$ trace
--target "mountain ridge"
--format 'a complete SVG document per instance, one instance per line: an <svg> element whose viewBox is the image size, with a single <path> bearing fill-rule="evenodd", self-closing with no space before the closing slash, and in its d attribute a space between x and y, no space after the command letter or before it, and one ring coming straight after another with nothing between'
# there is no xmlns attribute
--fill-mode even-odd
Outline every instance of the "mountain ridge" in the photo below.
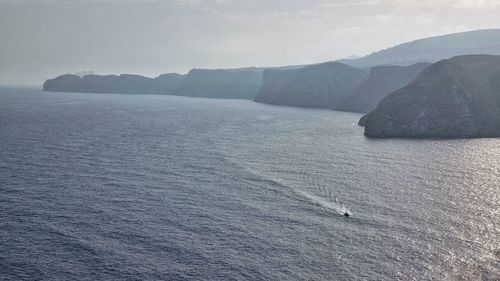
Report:
<svg viewBox="0 0 500 281"><path fill-rule="evenodd" d="M377 51L363 57L355 59L341 59L340 62L356 67L369 67L385 65L408 65L420 62L436 62L440 60L462 55L475 54L487 54L500 55L500 29L481 29L435 36L423 38L403 43L384 49Z"/></svg>
<svg viewBox="0 0 500 281"><path fill-rule="evenodd" d="M390 137L420 138L453 138L476 137L493 137L500 136L500 86L495 84L492 79L500 75L500 56L487 55L470 55L455 57L435 63L426 68L418 77L406 86L386 96L373 111L369 113L360 120L360 124L365 126L365 135L369 137L385 138ZM485 73L492 70L496 70L488 77L484 77L479 73Z"/></svg>
<svg viewBox="0 0 500 281"><path fill-rule="evenodd" d="M263 82L258 94L254 100L258 102L279 105L320 108L329 108L347 95L349 91L363 81L367 76L367 71L360 69L338 62L328 62L326 63L316 64L293 70L268 70L263 72Z"/></svg>

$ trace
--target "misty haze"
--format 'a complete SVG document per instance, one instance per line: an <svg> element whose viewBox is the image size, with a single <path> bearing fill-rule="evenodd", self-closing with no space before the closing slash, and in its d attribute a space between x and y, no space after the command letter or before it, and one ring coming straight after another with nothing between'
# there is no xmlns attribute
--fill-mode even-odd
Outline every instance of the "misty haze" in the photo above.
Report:
<svg viewBox="0 0 500 281"><path fill-rule="evenodd" d="M494 0L349 0L0 0L0 255L0 280L500 280L500 32L500 1Z"/></svg>

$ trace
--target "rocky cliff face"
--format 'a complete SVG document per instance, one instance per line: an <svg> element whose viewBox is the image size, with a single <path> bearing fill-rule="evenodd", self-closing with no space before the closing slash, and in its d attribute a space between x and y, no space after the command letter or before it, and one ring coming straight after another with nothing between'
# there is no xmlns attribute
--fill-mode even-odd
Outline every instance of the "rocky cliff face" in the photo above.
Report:
<svg viewBox="0 0 500 281"><path fill-rule="evenodd" d="M66 74L57 77L53 79L49 79L44 82L43 87L43 91L58 91L79 92L83 92L84 90L83 80L81 76L70 74Z"/></svg>
<svg viewBox="0 0 500 281"><path fill-rule="evenodd" d="M43 86L44 91L82 92L101 93L114 93L137 94L171 94L177 88L184 78L182 75L174 74L165 74L153 79L142 76L126 74L118 75L86 75L82 77L70 74L66 74L46 81Z"/></svg>
<svg viewBox="0 0 500 281"><path fill-rule="evenodd" d="M371 68L368 78L363 82L352 90L350 94L339 103L333 107L333 109L345 111L360 112L368 112L374 109L379 102L387 95L401 88L406 85L417 77L423 69L430 65L430 63L419 63L409 66L378 66Z"/></svg>
<svg viewBox="0 0 500 281"><path fill-rule="evenodd" d="M500 136L500 111L499 102L500 88L495 80L500 74L500 61L498 56L461 56L433 64L424 70L414 81L384 98L373 111L366 115L360 122L365 125L365 135L371 137L399 137L422 138L429 137L440 138L481 137Z"/></svg>
<svg viewBox="0 0 500 281"><path fill-rule="evenodd" d="M166 74L162 74L154 79L148 83L146 90L147 93L156 94L175 94L177 90L185 79L185 75L174 73L170 73Z"/></svg>
<svg viewBox="0 0 500 281"><path fill-rule="evenodd" d="M169 94L198 97L223 98L234 98L253 99L257 94L262 81L262 68L246 68L242 69L219 69L215 70L203 69L193 69L186 75L182 75L174 73L167 74L163 74L153 79L142 76L125 74L119 75L86 75L82 77L70 74L62 75L56 78L47 80L43 86L43 90L48 91L80 92L103 93L149 94Z"/></svg>
<svg viewBox="0 0 500 281"><path fill-rule="evenodd" d="M307 66L299 69L283 70L265 70L263 74L263 82L255 101L264 103L304 107L329 108L350 93L351 90L362 82L367 76L367 71L351 67L347 65L337 62L329 62L321 64Z"/></svg>
<svg viewBox="0 0 500 281"><path fill-rule="evenodd" d="M176 94L180 95L197 97L228 98L253 99L257 94L262 81L262 68L244 68L242 69L219 69L215 70L203 69L194 69L189 72L177 91Z"/></svg>

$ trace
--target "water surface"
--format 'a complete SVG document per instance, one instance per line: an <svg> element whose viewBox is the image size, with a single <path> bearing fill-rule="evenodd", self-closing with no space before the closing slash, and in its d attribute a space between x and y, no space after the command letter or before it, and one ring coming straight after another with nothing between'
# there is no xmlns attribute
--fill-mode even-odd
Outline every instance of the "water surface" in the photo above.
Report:
<svg viewBox="0 0 500 281"><path fill-rule="evenodd" d="M499 280L500 269L500 139L439 140L373 140L365 138L357 124L360 114L269 106L247 101L186 98L171 96L57 93L2 89L0 94L0 278L4 280L371 280ZM336 198L352 210L352 218L344 218Z"/></svg>

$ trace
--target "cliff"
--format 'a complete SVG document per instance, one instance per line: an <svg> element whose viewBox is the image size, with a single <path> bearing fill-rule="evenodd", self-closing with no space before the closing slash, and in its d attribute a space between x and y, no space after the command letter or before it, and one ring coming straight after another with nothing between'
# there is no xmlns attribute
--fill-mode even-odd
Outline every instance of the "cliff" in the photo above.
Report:
<svg viewBox="0 0 500 281"><path fill-rule="evenodd" d="M185 75L174 73L169 73L167 74L162 74L155 78L151 80L145 88L145 92L151 94L175 94L177 90L183 82L185 78Z"/></svg>
<svg viewBox="0 0 500 281"><path fill-rule="evenodd" d="M447 138L478 137L487 137L500 136L500 62L500 56L475 55L457 57L435 63L427 68L413 81L406 86L392 93L384 98L373 111L366 115L360 122L365 125L365 135L371 137Z"/></svg>
<svg viewBox="0 0 500 281"><path fill-rule="evenodd" d="M371 68L367 79L353 89L352 92L339 103L333 107L333 109L345 111L360 112L368 112L374 109L379 102L387 95L396 90L401 88L406 85L417 77L423 69L427 67L431 63L419 63L409 66L378 66Z"/></svg>
<svg viewBox="0 0 500 281"><path fill-rule="evenodd" d="M82 77L77 75L69 74L64 74L66 75L61 75L55 78L46 80L43 85L43 91L61 91L78 92L82 92L84 88L83 81Z"/></svg>
<svg viewBox="0 0 500 281"><path fill-rule="evenodd" d="M263 82L255 101L270 104L307 107L328 108L341 101L344 97L348 95L353 88L361 83L367 76L367 71L359 69L337 62L330 62L303 67L299 69L279 70L275 69L265 70L263 74Z"/></svg>
<svg viewBox="0 0 500 281"><path fill-rule="evenodd" d="M262 68L244 68L240 69L218 69L214 70L206 69L194 69L190 71L177 90L176 94L185 96L200 97L223 98L253 99L257 94L259 88L262 82Z"/></svg>
<svg viewBox="0 0 500 281"><path fill-rule="evenodd" d="M180 84L184 78L182 75L174 74L165 74L153 79L143 76L126 74L116 75L86 75L82 77L70 74L66 74L55 78L47 80L42 87L44 91L80 92L101 93L113 93L136 94L167 94L172 93Z"/></svg>
<svg viewBox="0 0 500 281"><path fill-rule="evenodd" d="M101 93L149 94L168 94L197 97L224 98L232 98L253 99L257 93L262 81L262 68L243 68L241 69L218 69L214 70L206 69L193 69L186 75L177 74L175 73L163 74L153 79L144 76L124 74L120 75L86 75L82 77L70 74L63 75L46 81L43 86L44 91L80 92Z"/></svg>

